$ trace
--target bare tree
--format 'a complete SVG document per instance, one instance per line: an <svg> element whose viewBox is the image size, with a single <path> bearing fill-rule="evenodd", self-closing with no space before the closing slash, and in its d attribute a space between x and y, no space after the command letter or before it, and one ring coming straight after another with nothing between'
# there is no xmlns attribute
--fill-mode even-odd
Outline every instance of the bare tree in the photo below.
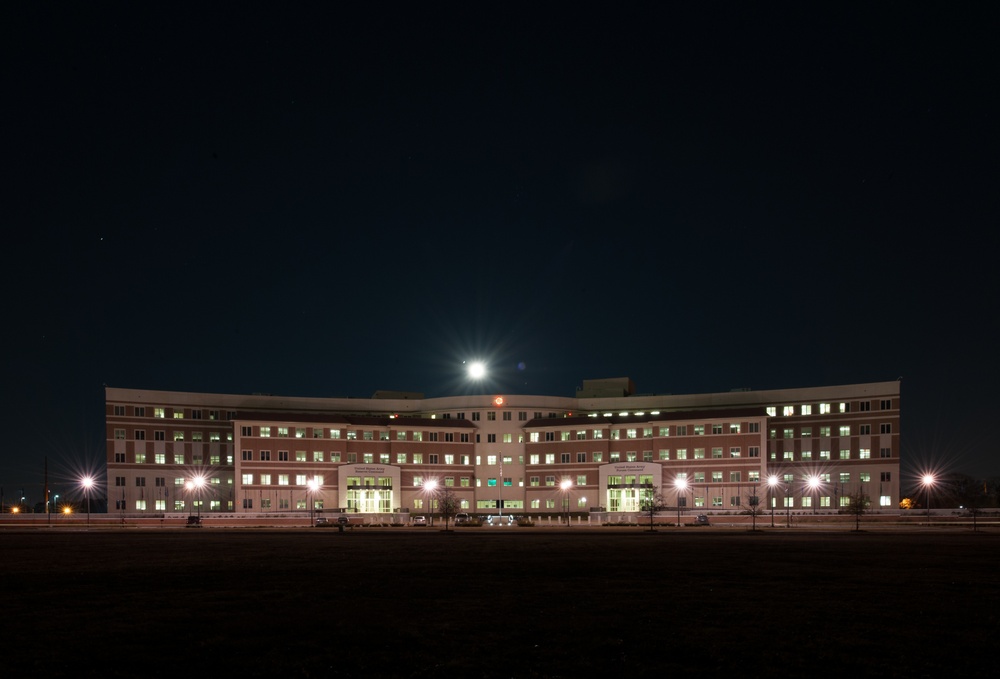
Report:
<svg viewBox="0 0 1000 679"><path fill-rule="evenodd" d="M662 511L665 506L664 496L651 485L645 488L643 492L643 497L640 502L640 509L642 513L648 514L649 520L649 531L654 532L653 524L654 518L657 512Z"/></svg>
<svg viewBox="0 0 1000 679"><path fill-rule="evenodd" d="M988 498L987 491L987 482L976 479L969 478L959 480L956 485L956 493L959 501L973 519L973 530L978 531L977 518Z"/></svg>
<svg viewBox="0 0 1000 679"><path fill-rule="evenodd" d="M751 515L752 519L752 531L756 531L756 519L765 512L766 508L765 504L761 502L761 498L758 494L758 488L756 485L748 490L745 498L746 502L743 506L743 513Z"/></svg>
<svg viewBox="0 0 1000 679"><path fill-rule="evenodd" d="M445 518L445 531L449 531L449 521L453 519L457 513L461 512L461 501L447 486L444 491L438 496L438 507L439 513Z"/></svg>
<svg viewBox="0 0 1000 679"><path fill-rule="evenodd" d="M855 516L855 531L860 531L860 522L863 515L869 512L870 508L870 498L860 487L852 493L848 493L843 496L847 499L847 503L842 512Z"/></svg>

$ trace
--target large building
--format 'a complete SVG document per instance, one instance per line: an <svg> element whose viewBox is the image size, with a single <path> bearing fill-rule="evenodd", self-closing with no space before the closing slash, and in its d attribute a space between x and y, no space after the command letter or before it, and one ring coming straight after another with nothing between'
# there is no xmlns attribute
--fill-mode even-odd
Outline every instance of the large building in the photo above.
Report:
<svg viewBox="0 0 1000 679"><path fill-rule="evenodd" d="M547 516L597 512L617 517L639 512L644 499L657 495L666 506L705 513L741 511L754 502L788 511L833 512L846 505L853 494L865 493L876 510L898 509L900 480L900 384L894 381L840 386L682 395L637 395L631 379L586 380L574 397L501 394L424 398L420 393L378 392L371 398L310 398L106 389L108 510L139 516L192 512L267 515L339 510L361 515L412 515L433 513L444 493L457 499L469 514Z"/></svg>

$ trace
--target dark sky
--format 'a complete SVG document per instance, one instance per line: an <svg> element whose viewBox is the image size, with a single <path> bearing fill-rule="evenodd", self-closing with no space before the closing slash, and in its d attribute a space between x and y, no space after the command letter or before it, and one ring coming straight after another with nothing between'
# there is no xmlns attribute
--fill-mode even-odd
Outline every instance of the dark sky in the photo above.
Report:
<svg viewBox="0 0 1000 679"><path fill-rule="evenodd" d="M5 331L0 486L40 488L45 457L54 477L103 461L103 385L148 389L366 397L379 388L421 391L432 397L462 392L461 361L485 356L493 368L489 390L572 396L581 379L630 375L645 394L814 386L903 379L903 464L1000 476L995 440L997 361L998 24L995 10L934 3L198 3L20 3L0 5L2 84Z"/></svg>

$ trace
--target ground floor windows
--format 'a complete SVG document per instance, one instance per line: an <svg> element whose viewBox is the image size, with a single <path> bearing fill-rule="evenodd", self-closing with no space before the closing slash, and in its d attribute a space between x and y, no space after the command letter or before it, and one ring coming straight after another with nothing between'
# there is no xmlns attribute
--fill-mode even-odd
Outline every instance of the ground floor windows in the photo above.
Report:
<svg viewBox="0 0 1000 679"><path fill-rule="evenodd" d="M391 513L393 506L393 490L384 488L348 488L347 493L347 506L349 510L364 513Z"/></svg>
<svg viewBox="0 0 1000 679"><path fill-rule="evenodd" d="M639 488L611 488L607 490L607 506L609 511L614 512L632 512L639 511L640 507Z"/></svg>

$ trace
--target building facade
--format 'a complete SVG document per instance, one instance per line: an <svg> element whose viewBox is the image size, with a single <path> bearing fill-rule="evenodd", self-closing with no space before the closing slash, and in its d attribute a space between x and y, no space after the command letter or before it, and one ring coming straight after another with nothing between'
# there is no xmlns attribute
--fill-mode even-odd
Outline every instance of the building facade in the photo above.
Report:
<svg viewBox="0 0 1000 679"><path fill-rule="evenodd" d="M846 506L851 496L863 492L877 511L898 510L900 481L900 392L898 381L826 387L684 395L637 395L630 379L586 380L574 397L501 394L424 398L419 394L378 392L371 398L294 398L264 395L230 395L106 388L108 510L137 516L200 512L263 515L340 511L364 515L433 514L446 494L470 514L536 516L590 513L627 516L641 511L643 501L655 497L663 507L703 512L739 512L753 505L791 511L832 512Z"/></svg>

